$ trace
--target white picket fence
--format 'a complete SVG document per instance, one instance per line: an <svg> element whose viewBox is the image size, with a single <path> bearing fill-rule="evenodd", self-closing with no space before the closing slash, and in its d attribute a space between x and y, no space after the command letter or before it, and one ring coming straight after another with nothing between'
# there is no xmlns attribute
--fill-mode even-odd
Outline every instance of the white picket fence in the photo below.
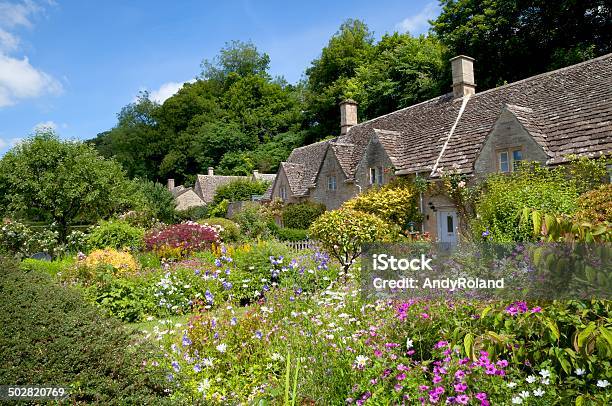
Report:
<svg viewBox="0 0 612 406"><path fill-rule="evenodd" d="M316 242L312 240L303 240L299 241L285 241L284 244L293 249L300 251L300 250L315 249L316 247Z"/></svg>

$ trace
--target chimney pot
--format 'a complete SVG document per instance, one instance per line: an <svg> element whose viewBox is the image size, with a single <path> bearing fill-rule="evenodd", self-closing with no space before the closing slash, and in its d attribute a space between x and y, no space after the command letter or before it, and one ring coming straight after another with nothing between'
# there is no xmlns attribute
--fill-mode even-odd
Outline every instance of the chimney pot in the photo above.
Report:
<svg viewBox="0 0 612 406"><path fill-rule="evenodd" d="M214 174L214 168L212 167L208 167L207 173L209 176L213 176Z"/></svg>
<svg viewBox="0 0 612 406"><path fill-rule="evenodd" d="M171 192L175 187L175 179L168 179L167 182L167 187Z"/></svg>
<svg viewBox="0 0 612 406"><path fill-rule="evenodd" d="M452 71L452 85L454 98L461 98L465 96L475 94L476 86L474 76L473 65L474 59L468 56L460 55L450 59Z"/></svg>
<svg viewBox="0 0 612 406"><path fill-rule="evenodd" d="M346 99L340 103L341 121L341 135L345 135L351 127L358 124L357 109L358 103L351 99Z"/></svg>

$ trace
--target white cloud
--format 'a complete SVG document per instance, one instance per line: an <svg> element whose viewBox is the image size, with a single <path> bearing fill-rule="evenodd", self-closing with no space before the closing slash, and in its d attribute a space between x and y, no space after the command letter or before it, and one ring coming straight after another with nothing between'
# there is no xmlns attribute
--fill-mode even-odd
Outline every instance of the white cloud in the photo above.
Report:
<svg viewBox="0 0 612 406"><path fill-rule="evenodd" d="M185 83L190 83L194 80L186 82L168 82L161 85L159 89L151 91L149 95L149 99L158 103L162 104L166 100L178 92L182 88Z"/></svg>
<svg viewBox="0 0 612 406"><path fill-rule="evenodd" d="M33 127L33 132L36 133L41 131L48 130L55 132L57 130L58 126L55 122L51 121L44 121L46 122L41 122L37 124Z"/></svg>
<svg viewBox="0 0 612 406"><path fill-rule="evenodd" d="M18 38L10 33L0 28L0 52L9 52L17 50L19 42Z"/></svg>
<svg viewBox="0 0 612 406"><path fill-rule="evenodd" d="M19 59L0 54L0 107L10 106L23 99L34 98L47 94L56 95L61 93L63 89L61 83L48 74L33 67L29 62L28 58Z"/></svg>
<svg viewBox="0 0 612 406"><path fill-rule="evenodd" d="M23 138L12 138L8 140L6 140L2 138L0 138L0 150L11 147L13 147L23 140L21 139Z"/></svg>
<svg viewBox="0 0 612 406"><path fill-rule="evenodd" d="M33 24L32 20L34 16L44 11L43 3L47 5L54 5L53 0L41 1L25 0L12 2L4 0L0 0L0 108L16 104L19 100L35 98L48 94L55 95L61 93L63 89L61 83L45 72L31 65L27 57L16 57L12 54L19 50L20 39L10 31L19 27L31 28Z"/></svg>
<svg viewBox="0 0 612 406"><path fill-rule="evenodd" d="M396 25L397 29L403 32L408 32L413 35L417 35L426 32L429 26L429 20L431 20L438 16L440 10L438 5L434 2L430 2L421 10L417 14L407 17Z"/></svg>

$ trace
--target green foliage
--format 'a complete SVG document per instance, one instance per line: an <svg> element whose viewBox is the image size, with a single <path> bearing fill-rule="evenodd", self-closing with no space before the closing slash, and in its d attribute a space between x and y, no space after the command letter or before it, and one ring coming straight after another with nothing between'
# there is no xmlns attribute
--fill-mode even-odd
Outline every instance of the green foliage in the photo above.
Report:
<svg viewBox="0 0 612 406"><path fill-rule="evenodd" d="M23 213L26 217L40 219L57 224L60 240L64 240L68 231L68 226L77 222L90 222L109 216L122 208L127 182L121 166L114 161L102 158L94 148L81 142L61 141L54 133L39 133L19 144L4 155L0 161L0 198L6 205L6 211L14 213Z"/></svg>
<svg viewBox="0 0 612 406"><path fill-rule="evenodd" d="M182 220L198 221L203 218L209 217L215 208L208 205L202 206L195 206L179 212L177 212L177 216ZM227 210L227 206L223 212L224 214Z"/></svg>
<svg viewBox="0 0 612 406"><path fill-rule="evenodd" d="M133 192L130 197L133 209L145 216L154 219L167 223L172 223L176 218L176 213L175 209L176 203L174 197L167 187L159 183L146 180L136 179L132 181Z"/></svg>
<svg viewBox="0 0 612 406"><path fill-rule="evenodd" d="M269 55L260 53L255 45L252 42L232 41L225 44L225 47L220 50L219 55L215 57L212 61L204 60L201 65L202 69L201 77L222 83L232 74L242 77L252 76L250 75L266 76L269 68L270 60Z"/></svg>
<svg viewBox="0 0 612 406"><path fill-rule="evenodd" d="M144 241L144 230L132 226L124 221L118 220L102 221L93 229L88 239L90 249L97 249L112 248L119 249L128 248L135 249L142 248Z"/></svg>
<svg viewBox="0 0 612 406"><path fill-rule="evenodd" d="M289 228L285 227L279 228L278 227L272 232L279 240L284 241L303 241L308 239L308 230L302 229Z"/></svg>
<svg viewBox="0 0 612 406"><path fill-rule="evenodd" d="M310 236L319 243L323 249L340 262L340 263L346 271L359 255L363 244L373 242L382 241L389 236L388 231L389 225L375 215L354 210L344 208L342 209L326 212L322 215L310 226L309 231Z"/></svg>
<svg viewBox="0 0 612 406"><path fill-rule="evenodd" d="M21 258L29 256L36 253L42 252L53 256L61 254L64 249L71 246L59 244L59 233L51 228L43 227L38 227L34 229L18 221L6 220L0 228L0 254L6 254L14 256L16 258Z"/></svg>
<svg viewBox="0 0 612 406"><path fill-rule="evenodd" d="M302 202L304 203L290 204L286 205L283 209L282 216L284 227L298 229L307 229L319 216L325 212L325 205L312 202Z"/></svg>
<svg viewBox="0 0 612 406"><path fill-rule="evenodd" d="M219 226L223 229L220 232L221 241L226 243L239 241L241 238L240 226L233 221L228 219L222 218L214 217L212 218L207 218L199 220L199 224L207 224L213 226Z"/></svg>
<svg viewBox="0 0 612 406"><path fill-rule="evenodd" d="M225 184L218 188L213 199L213 204L218 204L225 200L230 202L243 201L250 201L252 195L263 195L271 183L263 181L255 181L238 179Z"/></svg>
<svg viewBox="0 0 612 406"><path fill-rule="evenodd" d="M435 36L427 36L413 37L408 34L400 34L396 32L391 35L386 33L374 47L371 58L365 61L357 68L355 76L350 79L347 84L347 95L359 102L359 113L366 118L373 118L417 103L446 93L450 86L450 65L446 57L445 48Z"/></svg>
<svg viewBox="0 0 612 406"><path fill-rule="evenodd" d="M262 213L259 207L254 205L248 205L234 215L233 219L240 227L242 233L246 238L253 239L259 238L267 236L269 232L266 218Z"/></svg>
<svg viewBox="0 0 612 406"><path fill-rule="evenodd" d="M482 1L476 0L442 0L442 13L433 22L432 29L449 50L449 57L464 54L476 58L478 70L477 81L479 88L485 90L507 82L511 82L554 69L569 65L611 52L612 35L610 14L612 10L609 3L603 0L580 2L569 0L554 2L531 0L519 2L511 0ZM518 60L530 62L517 64Z"/></svg>
<svg viewBox="0 0 612 406"><path fill-rule="evenodd" d="M413 184L403 181L398 180L385 185L381 187L373 187L344 203L345 208L375 215L387 223L397 225L403 230L407 230L410 223L415 223L421 220L417 201L418 194Z"/></svg>
<svg viewBox="0 0 612 406"><path fill-rule="evenodd" d="M548 169L537 166L523 166L520 170L507 175L501 174L495 174L489 177L484 184L482 194L477 198L475 206L477 217L473 222L473 229L477 236L488 234L487 238L497 242L529 241L533 239L532 228L520 220L521 213L524 208L529 208L545 212L551 215L566 214L572 214L576 211L578 194L575 183L567 177L563 168Z"/></svg>
<svg viewBox="0 0 612 406"><path fill-rule="evenodd" d="M600 185L597 189L592 190L581 195L578 200L578 204L579 208L575 218L579 220L588 222L595 224L607 222L612 224L612 184Z"/></svg>
<svg viewBox="0 0 612 406"><path fill-rule="evenodd" d="M154 349L147 345L134 345L134 339L117 321L102 316L99 311L84 301L76 291L52 282L49 275L36 271L24 271L17 269L16 264L1 262L0 287L3 298L0 304L0 356L4 362L0 372L0 381L34 385L45 385L52 381L55 386L69 387L71 401L78 403L118 404L120 399L122 403L147 404L163 402L163 374L150 370L145 371L141 363L152 356Z"/></svg>
<svg viewBox="0 0 612 406"><path fill-rule="evenodd" d="M56 259L52 261L40 260L35 259L27 258L23 260L19 263L19 268L23 271L29 272L30 271L47 274L51 276L55 276L71 267L75 264L75 259L72 257L65 257L61 259Z"/></svg>

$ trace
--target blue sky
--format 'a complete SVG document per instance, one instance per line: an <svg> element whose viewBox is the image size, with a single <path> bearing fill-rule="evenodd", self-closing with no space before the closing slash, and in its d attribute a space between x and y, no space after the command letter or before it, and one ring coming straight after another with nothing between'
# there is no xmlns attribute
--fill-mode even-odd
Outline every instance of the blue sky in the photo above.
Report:
<svg viewBox="0 0 612 406"><path fill-rule="evenodd" d="M88 139L114 126L119 109L133 100L140 90L147 89L160 101L174 93L183 82L193 79L199 73L201 60L213 58L225 42L236 39L252 41L271 57L271 74L284 76L291 83L298 81L311 60L317 57L321 49L346 18L358 18L364 20L378 37L387 32L410 31L413 35L428 31L427 20L436 16L439 11L436 0L404 1L397 0L363 1L248 1L114 1L0 0L0 155L21 139L31 134L36 126L51 126L64 138Z"/></svg>

